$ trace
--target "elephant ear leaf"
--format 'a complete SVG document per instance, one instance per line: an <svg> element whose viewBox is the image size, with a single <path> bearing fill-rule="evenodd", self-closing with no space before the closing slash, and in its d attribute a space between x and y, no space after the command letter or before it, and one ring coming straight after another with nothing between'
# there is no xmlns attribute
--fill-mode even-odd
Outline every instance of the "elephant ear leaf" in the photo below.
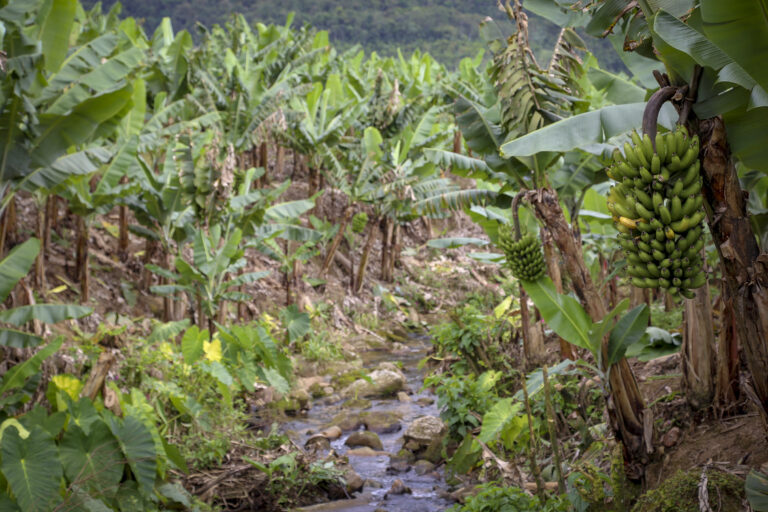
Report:
<svg viewBox="0 0 768 512"><path fill-rule="evenodd" d="M32 264L40 249L40 242L33 238L14 248L0 263L0 302L4 302L8 295L18 282L22 278L27 275Z"/></svg>
<svg viewBox="0 0 768 512"><path fill-rule="evenodd" d="M147 494L151 494L155 483L157 468L155 445L152 435L145 425L137 418L133 416L128 416L122 422L115 418L111 419L110 427L113 434L117 439L122 451L137 482L140 490Z"/></svg>
<svg viewBox="0 0 768 512"><path fill-rule="evenodd" d="M71 425L64 436L59 447L65 475L68 481L89 487L100 492L116 489L123 475L124 465L120 446L107 425L102 421L93 423L88 436L77 425Z"/></svg>
<svg viewBox="0 0 768 512"><path fill-rule="evenodd" d="M51 510L53 501L60 497L59 490L63 472L54 440L40 426L33 426L25 440L15 428L6 429L2 441L2 471L21 509L30 512L44 511Z"/></svg>

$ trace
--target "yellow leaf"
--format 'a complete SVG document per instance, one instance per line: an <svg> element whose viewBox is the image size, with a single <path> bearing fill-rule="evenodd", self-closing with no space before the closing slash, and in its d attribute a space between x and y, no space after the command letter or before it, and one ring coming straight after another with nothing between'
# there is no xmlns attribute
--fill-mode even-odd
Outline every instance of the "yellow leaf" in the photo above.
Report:
<svg viewBox="0 0 768 512"><path fill-rule="evenodd" d="M115 225L105 221L102 221L102 227L110 234L114 237L117 238L119 237L119 228Z"/></svg>
<svg viewBox="0 0 768 512"><path fill-rule="evenodd" d="M160 345L159 349L162 355L167 359L172 361L174 358L174 352L172 346L167 342L165 342Z"/></svg>
<svg viewBox="0 0 768 512"><path fill-rule="evenodd" d="M271 334L271 332L278 327L276 319L267 313L263 313L261 317L262 321Z"/></svg>
<svg viewBox="0 0 768 512"><path fill-rule="evenodd" d="M212 342L204 341L203 346L204 351L206 359L207 359L213 362L221 361L222 357L222 349L221 342L218 338L214 338Z"/></svg>
<svg viewBox="0 0 768 512"><path fill-rule="evenodd" d="M494 308L494 314L497 319L501 318L510 308L512 304L513 296L511 295L506 298L498 305Z"/></svg>
<svg viewBox="0 0 768 512"><path fill-rule="evenodd" d="M68 289L68 286L66 285L61 285L57 287L56 287L49 291L49 293L56 294L60 293Z"/></svg>
<svg viewBox="0 0 768 512"><path fill-rule="evenodd" d="M72 400L77 400L83 386L82 382L74 376L63 374L52 377L52 381L58 389L67 393Z"/></svg>

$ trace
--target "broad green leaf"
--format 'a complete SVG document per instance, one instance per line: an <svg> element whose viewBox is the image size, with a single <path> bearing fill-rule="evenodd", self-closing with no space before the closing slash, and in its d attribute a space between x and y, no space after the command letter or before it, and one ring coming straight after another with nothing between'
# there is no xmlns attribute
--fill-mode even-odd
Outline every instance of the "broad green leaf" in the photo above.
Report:
<svg viewBox="0 0 768 512"><path fill-rule="evenodd" d="M175 337L189 327L190 323L190 319L184 319L184 320L162 323L155 326L149 336L147 341L150 343L155 343L168 340Z"/></svg>
<svg viewBox="0 0 768 512"><path fill-rule="evenodd" d="M299 200L286 202L277 204L270 207L265 211L264 218L271 221L290 220L296 219L301 215L312 209L315 205L314 201L306 199L304 200Z"/></svg>
<svg viewBox="0 0 768 512"><path fill-rule="evenodd" d="M745 489L746 495L750 505L755 512L768 512L768 475L752 470L748 475L746 479Z"/></svg>
<svg viewBox="0 0 768 512"><path fill-rule="evenodd" d="M509 295L499 304L494 308L494 315L496 319L498 319L505 315L510 309L514 299L514 295Z"/></svg>
<svg viewBox="0 0 768 512"><path fill-rule="evenodd" d="M203 343L208 337L208 331L206 330L201 331L197 326L193 326L184 333L181 344L184 362L191 365L199 360L204 355Z"/></svg>
<svg viewBox="0 0 768 512"><path fill-rule="evenodd" d="M483 417L481 431L478 438L482 442L487 443L495 439L496 437L512 419L519 415L522 407L521 402L513 402L513 398L505 398L497 402Z"/></svg>
<svg viewBox="0 0 768 512"><path fill-rule="evenodd" d="M453 237L449 238L432 239L427 242L427 246L438 249L451 249L461 247L472 244L482 246L490 244L487 240L469 237Z"/></svg>
<svg viewBox="0 0 768 512"><path fill-rule="evenodd" d="M177 446L173 444L169 443L164 439L162 441L166 456L170 462L174 464L177 468L186 474L190 473L187 464L186 459L182 456L181 452Z"/></svg>
<svg viewBox="0 0 768 512"><path fill-rule="evenodd" d="M617 323L611 332L609 339L607 359L604 363L605 368L609 368L623 357L628 347L642 338L645 334L650 312L645 304L644 304L634 308L625 314Z"/></svg>
<svg viewBox="0 0 768 512"><path fill-rule="evenodd" d="M482 452L482 448L478 442L474 439L473 435L469 432L464 439L448 462L449 466L458 474L465 474L474 468L481 458Z"/></svg>
<svg viewBox="0 0 768 512"><path fill-rule="evenodd" d="M655 17L653 27L654 33L670 46L692 57L699 65L709 67L716 71L733 62L721 49L705 36L696 30L675 17L663 11L659 11Z"/></svg>
<svg viewBox="0 0 768 512"><path fill-rule="evenodd" d="M544 152L566 152L577 148L592 153L599 154L614 147L609 141L610 138L641 127L646 102L608 106L561 120L518 138L512 138L505 141L500 148L502 156L507 158L529 156ZM659 114L659 124L668 129L673 127L677 119L677 114L672 106L666 103Z"/></svg>
<svg viewBox="0 0 768 512"><path fill-rule="evenodd" d="M280 311L280 318L284 328L288 335L288 341L291 342L298 340L308 333L310 329L310 319L308 314L300 311L296 305L291 305Z"/></svg>
<svg viewBox="0 0 768 512"><path fill-rule="evenodd" d="M23 348L36 347L43 341L42 337L33 334L11 329L4 328L0 328L0 346L5 346L17 348Z"/></svg>
<svg viewBox="0 0 768 512"><path fill-rule="evenodd" d="M116 418L111 418L110 429L119 443L123 453L141 490L148 494L152 492L157 472L157 464L154 440L149 430L140 420L132 416L128 416L122 421Z"/></svg>
<svg viewBox="0 0 768 512"><path fill-rule="evenodd" d="M48 358L60 348L63 342L64 337L60 337L55 340L40 350L34 355L25 361L13 367L6 372L2 379L2 386L0 386L0 395L8 391L22 387L27 379L38 372L44 360Z"/></svg>
<svg viewBox="0 0 768 512"><path fill-rule="evenodd" d="M77 0L51 0L51 7L41 25L40 36L43 54L45 58L45 67L48 72L53 72L57 71L66 57L69 46L70 34L75 16L76 8L78 4Z"/></svg>
<svg viewBox="0 0 768 512"><path fill-rule="evenodd" d="M765 57L768 53L768 0L730 0L726 2L715 0L702 0L700 4L701 14L705 32L711 41L725 52L759 83L764 90L768 91L768 68L765 64Z"/></svg>
<svg viewBox="0 0 768 512"><path fill-rule="evenodd" d="M16 429L9 429L5 431L2 441L2 471L21 509L27 512L48 511L55 500L60 499L59 492L60 484L63 472L56 445L53 439L41 427L35 426L30 429L30 435L23 440Z"/></svg>
<svg viewBox="0 0 768 512"><path fill-rule="evenodd" d="M51 324L60 322L69 319L81 318L90 315L94 309L89 307L65 304L36 304L34 305L22 306L12 309L0 312L0 322L8 323L16 326L20 326L33 320L37 320L41 322Z"/></svg>
<svg viewBox="0 0 768 512"><path fill-rule="evenodd" d="M31 238L22 244L13 248L10 252L0 263L0 302L4 302L12 290L16 285L20 279L27 275L40 249L40 241L34 238Z"/></svg>
<svg viewBox="0 0 768 512"><path fill-rule="evenodd" d="M69 482L88 487L100 493L112 494L115 490L122 477L124 469L124 462L120 446L107 425L101 420L92 425L89 434L85 434L80 428L75 425L70 426L64 435L59 446L60 455L65 475Z"/></svg>
<svg viewBox="0 0 768 512"><path fill-rule="evenodd" d="M586 312L576 299L566 295L558 294L551 280L547 277L534 282L528 281L522 281L523 287L531 298L549 327L565 340L579 347L591 350L591 344L590 331L592 327L591 320Z"/></svg>
<svg viewBox="0 0 768 512"><path fill-rule="evenodd" d="M590 351L596 355L601 352L602 341L605 336L613 327L614 318L624 312L628 308L630 300L627 298L623 300L602 319L598 322L593 323L593 326L590 332L591 344Z"/></svg>

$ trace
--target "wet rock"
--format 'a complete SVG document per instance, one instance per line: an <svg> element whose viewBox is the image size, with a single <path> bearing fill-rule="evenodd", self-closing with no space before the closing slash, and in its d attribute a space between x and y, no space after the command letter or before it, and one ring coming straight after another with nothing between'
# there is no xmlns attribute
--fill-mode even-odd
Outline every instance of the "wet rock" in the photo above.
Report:
<svg viewBox="0 0 768 512"><path fill-rule="evenodd" d="M401 429L400 416L394 412L382 411L371 411L358 414L360 419L365 426L367 430L380 434L384 434L396 432Z"/></svg>
<svg viewBox="0 0 768 512"><path fill-rule="evenodd" d="M342 396L349 398L384 397L391 396L404 389L406 382L405 376L400 371L396 371L389 369L377 369L370 373L367 379L358 379L351 384L342 391Z"/></svg>
<svg viewBox="0 0 768 512"><path fill-rule="evenodd" d="M330 389L332 394L334 388L325 387L320 383L315 383L307 390L312 398L312 399L316 399L321 398L327 395L326 389Z"/></svg>
<svg viewBox="0 0 768 512"><path fill-rule="evenodd" d="M413 452L417 451L421 446L419 443L413 440L408 440L403 446L404 449Z"/></svg>
<svg viewBox="0 0 768 512"><path fill-rule="evenodd" d="M412 493L411 489L404 484L401 479L396 479L393 483L391 487L387 492L387 495L395 495L410 494Z"/></svg>
<svg viewBox="0 0 768 512"><path fill-rule="evenodd" d="M364 485L364 481L361 476L351 469L344 470L344 478L346 482L347 486L347 490L350 494L361 491Z"/></svg>
<svg viewBox="0 0 768 512"><path fill-rule="evenodd" d="M443 438L436 438L424 451L419 454L419 458L422 459L427 460L435 464L439 463L443 458Z"/></svg>
<svg viewBox="0 0 768 512"><path fill-rule="evenodd" d="M381 482L374 480L370 479L366 479L364 483L364 488L368 488L377 489L383 488L383 484Z"/></svg>
<svg viewBox="0 0 768 512"><path fill-rule="evenodd" d="M418 399L417 399L416 403L421 406L424 407L430 406L434 403L434 399L430 397L422 397Z"/></svg>
<svg viewBox="0 0 768 512"><path fill-rule="evenodd" d="M415 472L419 475L424 475L431 472L434 469L435 465L427 460L418 460L413 466Z"/></svg>
<svg viewBox="0 0 768 512"><path fill-rule="evenodd" d="M354 432L349 436L345 442L346 445L352 447L368 447L374 450L383 450L383 444L379 437L375 432L369 431L360 431L358 432Z"/></svg>
<svg viewBox="0 0 768 512"><path fill-rule="evenodd" d="M667 432L666 432L662 438L662 444L667 448L671 448L677 444L681 436L681 432L678 427L674 427Z"/></svg>
<svg viewBox="0 0 768 512"><path fill-rule="evenodd" d="M330 425L335 426L346 432L346 431L357 430L363 423L360 417L360 414L348 411L343 411L337 415L331 420Z"/></svg>
<svg viewBox="0 0 768 512"><path fill-rule="evenodd" d="M316 453L321 452L327 451L331 449L330 440L326 437L322 435L318 434L311 437L305 442L305 448Z"/></svg>
<svg viewBox="0 0 768 512"><path fill-rule="evenodd" d="M324 387L323 386L323 390L324 396L332 395L334 393L334 389L332 386L328 385Z"/></svg>
<svg viewBox="0 0 768 512"><path fill-rule="evenodd" d="M465 503L467 497L474 495L477 492L474 487L470 486L465 486L467 487L462 487L452 492L448 496L448 498L453 501L461 503Z"/></svg>
<svg viewBox="0 0 768 512"><path fill-rule="evenodd" d="M297 402L300 409L307 409L309 403L311 399L309 392L301 388L297 388L292 391L288 396L288 400Z"/></svg>
<svg viewBox="0 0 768 512"><path fill-rule="evenodd" d="M397 398L399 402L404 403L410 403L412 400L410 396L406 393L402 391L401 391L397 393Z"/></svg>
<svg viewBox="0 0 768 512"><path fill-rule="evenodd" d="M337 426L332 426L320 432L319 435L331 440L338 439L342 434L342 429Z"/></svg>
<svg viewBox="0 0 768 512"><path fill-rule="evenodd" d="M348 449L345 455L350 456L375 457L385 455L391 455L385 451L378 451L366 446L362 447Z"/></svg>
<svg viewBox="0 0 768 512"><path fill-rule="evenodd" d="M371 401L367 399L357 398L359 399L351 399L347 400L344 404L344 409L369 409L372 405Z"/></svg>
<svg viewBox="0 0 768 512"><path fill-rule="evenodd" d="M436 438L442 438L445 432L445 425L442 420L433 416L422 416L413 421L406 430L403 437L407 441L414 441L423 447L429 446Z"/></svg>
<svg viewBox="0 0 768 512"><path fill-rule="evenodd" d="M411 467L415 460L414 454L404 449L399 451L396 455L390 455L390 460L388 468L388 472L392 473L403 472L407 472Z"/></svg>

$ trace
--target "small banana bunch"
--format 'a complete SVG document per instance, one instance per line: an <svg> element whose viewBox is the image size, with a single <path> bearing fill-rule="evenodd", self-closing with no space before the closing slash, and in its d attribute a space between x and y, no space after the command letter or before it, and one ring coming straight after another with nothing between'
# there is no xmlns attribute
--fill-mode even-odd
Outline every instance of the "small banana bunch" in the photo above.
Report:
<svg viewBox="0 0 768 512"><path fill-rule="evenodd" d="M698 136L688 137L685 128L679 127L676 131L657 135L655 139L655 150L648 135L632 134L633 144L625 143L623 156L617 149L614 155L614 164L607 171L609 177L619 183L609 190L608 207L620 232L619 241L627 256L629 273L633 285L642 288L665 288L670 294L693 298L692 290L706 283L706 275L702 270L702 261L699 254L704 245L702 204Z"/></svg>
<svg viewBox="0 0 768 512"><path fill-rule="evenodd" d="M545 264L540 246L536 237L529 233L524 236L519 240L515 240L511 228L508 224L500 225L499 232L499 247L503 250L506 260L506 264L516 278L525 281L535 281L542 277L546 269Z"/></svg>

